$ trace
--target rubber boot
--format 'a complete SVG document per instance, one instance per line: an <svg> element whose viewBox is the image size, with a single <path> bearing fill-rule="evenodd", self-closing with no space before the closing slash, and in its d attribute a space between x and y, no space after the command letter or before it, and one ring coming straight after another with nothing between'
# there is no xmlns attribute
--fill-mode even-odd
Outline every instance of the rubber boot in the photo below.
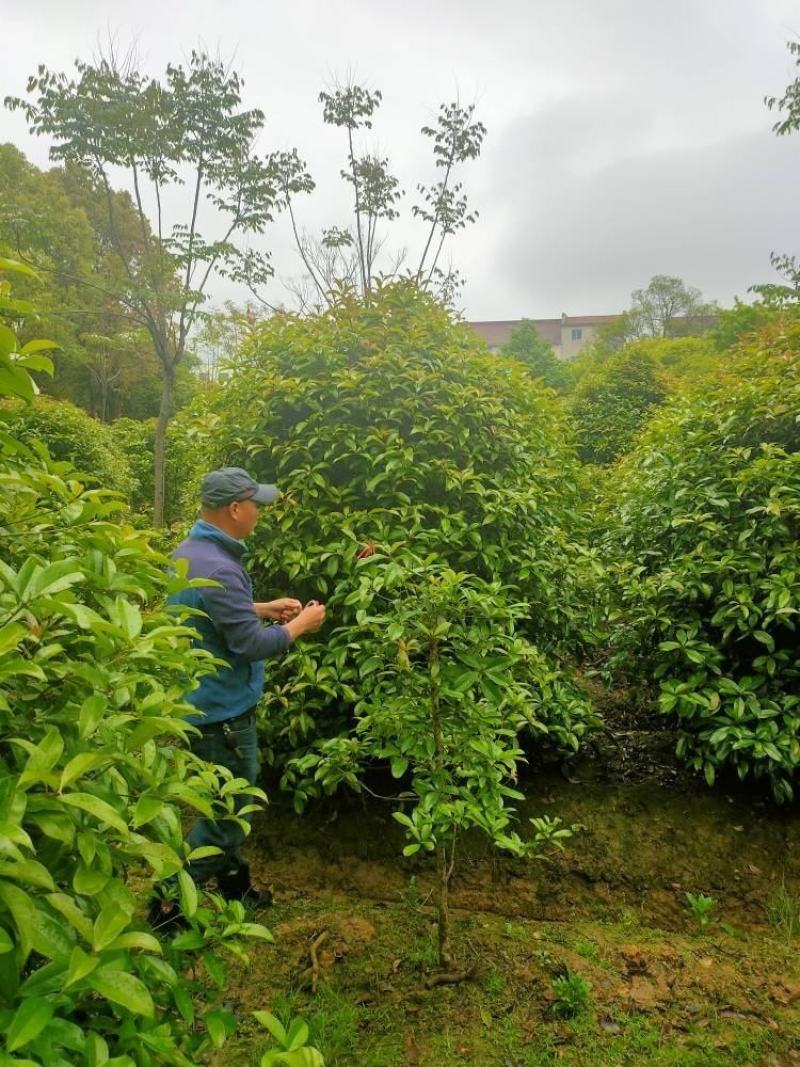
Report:
<svg viewBox="0 0 800 1067"><path fill-rule="evenodd" d="M259 891L251 883L249 864L242 863L237 867L217 876L218 891L228 900L237 900L256 908L272 906L273 901L272 894L269 890Z"/></svg>

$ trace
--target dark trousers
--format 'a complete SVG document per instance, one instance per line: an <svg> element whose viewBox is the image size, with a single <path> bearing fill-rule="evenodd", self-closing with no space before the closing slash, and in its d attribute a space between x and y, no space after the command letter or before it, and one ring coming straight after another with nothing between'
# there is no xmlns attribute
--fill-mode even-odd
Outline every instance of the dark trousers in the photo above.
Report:
<svg viewBox="0 0 800 1067"><path fill-rule="evenodd" d="M193 752L208 762L228 768L234 776L246 779L249 784L256 785L259 775L259 754L255 712L251 710L229 721L200 727L202 735L191 737L191 747ZM236 870L243 862L241 848L245 835L243 830L232 821L202 818L194 825L187 838L192 849L204 846L214 846L221 849L223 853L199 859L188 865L188 872L198 885L214 876ZM237 809L250 802L252 798L244 797L237 800Z"/></svg>

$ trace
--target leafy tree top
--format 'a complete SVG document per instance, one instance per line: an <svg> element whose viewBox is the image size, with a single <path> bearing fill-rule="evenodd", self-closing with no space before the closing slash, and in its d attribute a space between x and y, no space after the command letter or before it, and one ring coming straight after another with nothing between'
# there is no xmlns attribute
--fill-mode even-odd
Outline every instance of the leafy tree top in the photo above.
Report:
<svg viewBox="0 0 800 1067"><path fill-rule="evenodd" d="M533 376L540 379L543 383L556 389L564 388L569 378L564 366L555 354L552 345L539 334L534 323L528 319L524 319L512 329L510 341L501 348L502 354L515 357L527 366Z"/></svg>

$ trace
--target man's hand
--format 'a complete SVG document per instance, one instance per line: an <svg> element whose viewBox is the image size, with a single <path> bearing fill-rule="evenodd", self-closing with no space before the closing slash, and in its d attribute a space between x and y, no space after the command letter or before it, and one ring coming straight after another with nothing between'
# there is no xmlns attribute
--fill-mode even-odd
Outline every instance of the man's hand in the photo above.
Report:
<svg viewBox="0 0 800 1067"><path fill-rule="evenodd" d="M318 631L325 620L326 610L325 605L315 601L310 601L297 615L286 624L286 628L289 632L293 640L307 633L312 633Z"/></svg>
<svg viewBox="0 0 800 1067"><path fill-rule="evenodd" d="M257 615L260 619L269 619L284 624L297 617L303 608L302 602L293 598L282 598L268 602L257 602L253 604Z"/></svg>

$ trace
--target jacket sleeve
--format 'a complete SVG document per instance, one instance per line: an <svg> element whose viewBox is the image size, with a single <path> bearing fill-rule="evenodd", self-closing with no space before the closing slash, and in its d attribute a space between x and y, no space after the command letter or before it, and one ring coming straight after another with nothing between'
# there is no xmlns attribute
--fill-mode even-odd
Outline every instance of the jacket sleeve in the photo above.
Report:
<svg viewBox="0 0 800 1067"><path fill-rule="evenodd" d="M274 624L264 627L256 615L253 605L251 591L243 574L235 568L226 568L208 577L221 584L220 588L207 587L201 590L201 606L233 654L249 662L259 661L279 656L285 652L291 643L290 633L283 625Z"/></svg>

